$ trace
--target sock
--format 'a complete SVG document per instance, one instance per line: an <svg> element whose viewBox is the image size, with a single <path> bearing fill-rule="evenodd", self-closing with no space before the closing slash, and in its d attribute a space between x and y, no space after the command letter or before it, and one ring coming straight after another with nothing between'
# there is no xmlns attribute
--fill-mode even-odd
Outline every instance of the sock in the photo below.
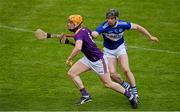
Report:
<svg viewBox="0 0 180 112"><path fill-rule="evenodd" d="M126 89L129 85L127 82L123 81L121 84L121 86L122 86Z"/></svg>
<svg viewBox="0 0 180 112"><path fill-rule="evenodd" d="M133 96L130 92L129 90L125 90L125 91L124 95L128 97L129 100L132 100Z"/></svg>
<svg viewBox="0 0 180 112"><path fill-rule="evenodd" d="M83 88L81 89L80 90L80 91L83 97L84 96L89 96L89 95L86 90L87 89Z"/></svg>
<svg viewBox="0 0 180 112"><path fill-rule="evenodd" d="M138 93L136 87L137 86L132 86L134 87L131 87L133 95L137 95Z"/></svg>

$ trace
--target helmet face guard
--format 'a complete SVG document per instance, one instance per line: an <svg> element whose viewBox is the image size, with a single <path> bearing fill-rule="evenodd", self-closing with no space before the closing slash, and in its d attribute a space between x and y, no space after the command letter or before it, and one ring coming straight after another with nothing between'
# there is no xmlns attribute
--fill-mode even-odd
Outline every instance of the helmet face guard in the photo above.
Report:
<svg viewBox="0 0 180 112"><path fill-rule="evenodd" d="M74 32L75 32L80 28L81 24L77 26L76 26L73 28L68 28L69 31Z"/></svg>
<svg viewBox="0 0 180 112"><path fill-rule="evenodd" d="M83 19L81 15L71 15L68 17L68 21L73 24L74 24L74 28L68 28L71 32L75 32L81 25L83 21Z"/></svg>
<svg viewBox="0 0 180 112"><path fill-rule="evenodd" d="M75 24L75 26L79 26L83 21L83 19L81 15L70 15L68 18L68 20Z"/></svg>
<svg viewBox="0 0 180 112"><path fill-rule="evenodd" d="M106 14L106 18L112 17L112 16L116 18L116 20L119 16L119 12L115 9L109 9Z"/></svg>

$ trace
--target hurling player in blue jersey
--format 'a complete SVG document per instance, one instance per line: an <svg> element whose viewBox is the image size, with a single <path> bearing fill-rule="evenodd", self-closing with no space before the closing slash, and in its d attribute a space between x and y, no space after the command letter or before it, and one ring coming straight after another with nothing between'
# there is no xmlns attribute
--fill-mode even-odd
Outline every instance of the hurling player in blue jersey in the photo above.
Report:
<svg viewBox="0 0 180 112"><path fill-rule="evenodd" d="M95 39L98 35L102 34L104 41L103 46L104 44L104 53L108 59L108 65L111 77L113 80L121 84L124 88L128 88L129 85L121 79L116 70L117 63L121 64L123 71L129 81L129 82L131 86L131 90L134 95L134 96L138 97L138 93L137 92L135 79L133 74L130 69L128 61L128 57L125 43L123 33L127 30L136 30L142 33L150 39L150 40L158 43L159 42L158 38L155 37L150 34L146 29L141 26L137 24L128 22L121 20L119 20L119 12L115 9L109 9L106 14L106 21L101 24L96 30L92 32L92 35Z"/></svg>
<svg viewBox="0 0 180 112"><path fill-rule="evenodd" d="M129 90L125 90L122 86L117 83L112 81L110 77L107 62L108 64L106 56L97 48L97 47L93 40L92 41L91 31L85 27L82 26L82 20L83 22L82 16L78 15L70 15L68 19L68 29L72 32L74 32L75 47L74 48L69 56L66 61L66 64L71 65L72 65L68 72L68 74L71 79L80 91L82 95L82 96L79 102L77 103L78 105L86 103L92 100L89 94L85 88L80 77L80 74L91 69L97 73L100 79L105 86L119 93L121 93L128 97L129 101L131 104L133 108L137 108L138 103L134 95L130 93L130 91ZM84 57L83 57L74 64L71 63L73 58L78 55L81 50L84 55Z"/></svg>

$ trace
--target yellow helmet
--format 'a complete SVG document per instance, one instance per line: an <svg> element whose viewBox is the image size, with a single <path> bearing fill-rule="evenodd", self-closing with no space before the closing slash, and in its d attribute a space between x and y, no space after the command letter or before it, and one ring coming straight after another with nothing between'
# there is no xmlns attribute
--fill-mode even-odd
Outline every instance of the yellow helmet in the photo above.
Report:
<svg viewBox="0 0 180 112"><path fill-rule="evenodd" d="M68 18L68 20L73 22L76 26L80 25L83 21L83 19L81 15L70 15Z"/></svg>

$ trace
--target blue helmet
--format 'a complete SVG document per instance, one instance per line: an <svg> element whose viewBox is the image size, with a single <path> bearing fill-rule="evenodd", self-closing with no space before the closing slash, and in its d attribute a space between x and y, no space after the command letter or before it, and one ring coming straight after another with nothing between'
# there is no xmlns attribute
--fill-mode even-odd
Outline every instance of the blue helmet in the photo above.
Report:
<svg viewBox="0 0 180 112"><path fill-rule="evenodd" d="M117 18L119 17L119 13L118 10L114 9L109 9L106 13L106 18L113 16Z"/></svg>

